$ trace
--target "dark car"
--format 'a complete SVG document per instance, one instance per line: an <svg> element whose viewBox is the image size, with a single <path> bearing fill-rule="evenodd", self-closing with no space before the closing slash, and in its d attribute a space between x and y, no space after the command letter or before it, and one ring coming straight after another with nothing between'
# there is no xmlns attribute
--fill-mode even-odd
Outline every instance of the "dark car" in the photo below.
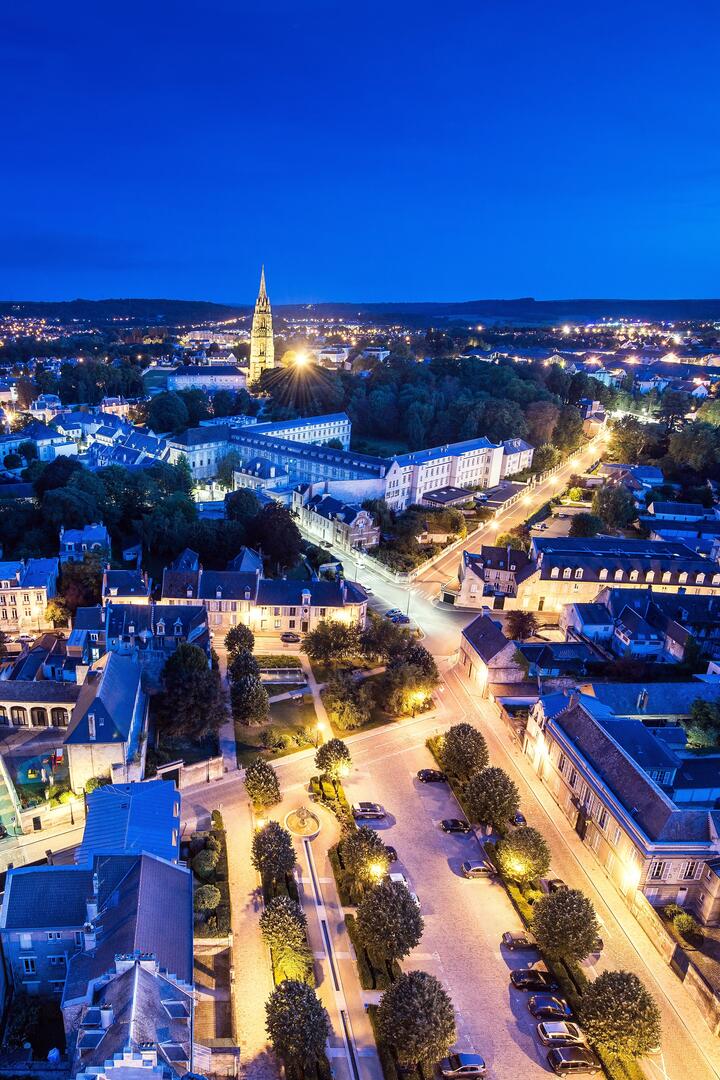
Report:
<svg viewBox="0 0 720 1080"><path fill-rule="evenodd" d="M519 811L509 819L511 824L516 827L523 827L527 825L527 821L524 815Z"/></svg>
<svg viewBox="0 0 720 1080"><path fill-rule="evenodd" d="M385 845L386 850L388 854L389 860L392 864L398 861L398 855L397 851L393 846L389 845Z"/></svg>
<svg viewBox="0 0 720 1080"><path fill-rule="evenodd" d="M399 609L390 609L384 613L386 618L393 620L403 613Z"/></svg>
<svg viewBox="0 0 720 1080"><path fill-rule="evenodd" d="M540 993L531 996L528 1001L528 1009L534 1017L542 1019L557 1020L571 1020L573 1016L572 1010L564 998L548 993Z"/></svg>
<svg viewBox="0 0 720 1080"><path fill-rule="evenodd" d="M567 1047L555 1047L548 1052L547 1059L549 1066L558 1076L591 1075L596 1074L602 1071L602 1065L598 1057L588 1048L580 1046L569 1046Z"/></svg>
<svg viewBox="0 0 720 1080"><path fill-rule="evenodd" d="M384 809L378 804L370 802L359 802L351 807L354 818L363 820L381 819L386 816Z"/></svg>
<svg viewBox="0 0 720 1080"><path fill-rule="evenodd" d="M525 991L555 991L559 989L559 985L549 972L541 969L529 968L511 970L510 981L515 988Z"/></svg>
<svg viewBox="0 0 720 1080"><path fill-rule="evenodd" d="M487 1072L485 1061L480 1055L472 1053L454 1053L440 1062L438 1067L441 1075L448 1080L457 1080L464 1077L474 1078L479 1077L485 1077Z"/></svg>
<svg viewBox="0 0 720 1080"><path fill-rule="evenodd" d="M281 635L281 641L284 643L298 643L301 641L301 637L297 633L291 632L286 632Z"/></svg>
<svg viewBox="0 0 720 1080"><path fill-rule="evenodd" d="M461 819L445 819L440 822L440 827L444 833L456 833L465 834L471 831L471 827L468 822Z"/></svg>
<svg viewBox="0 0 720 1080"><path fill-rule="evenodd" d="M405 625L410 624L410 619L407 615L401 613L401 614L397 615L393 620L396 624Z"/></svg>
<svg viewBox="0 0 720 1080"><path fill-rule="evenodd" d="M417 774L417 779L423 783L436 783L447 782L447 775L438 769L421 769Z"/></svg>
<svg viewBox="0 0 720 1080"><path fill-rule="evenodd" d="M512 932L510 931L503 933L501 940L502 945L511 950L516 950L537 949L537 941L534 935L527 930Z"/></svg>
<svg viewBox="0 0 720 1080"><path fill-rule="evenodd" d="M562 879L556 878L547 879L547 888L550 894L561 891L568 891L569 887Z"/></svg>

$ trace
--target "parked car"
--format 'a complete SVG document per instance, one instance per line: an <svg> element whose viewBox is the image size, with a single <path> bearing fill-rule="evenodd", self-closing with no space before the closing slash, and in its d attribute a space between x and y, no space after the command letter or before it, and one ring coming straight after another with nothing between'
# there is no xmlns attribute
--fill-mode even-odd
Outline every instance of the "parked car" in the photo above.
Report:
<svg viewBox="0 0 720 1080"><path fill-rule="evenodd" d="M440 829L446 833L456 833L465 834L471 832L471 826L467 821L460 819L445 819L440 822Z"/></svg>
<svg viewBox="0 0 720 1080"><path fill-rule="evenodd" d="M389 874L389 880L403 885L407 890L411 898L419 909L421 905L417 894L411 889L408 881L403 873L399 871Z"/></svg>
<svg viewBox="0 0 720 1080"><path fill-rule="evenodd" d="M426 768L427 769L421 769L417 774L417 779L422 783L436 783L447 782L447 777L445 773L439 770Z"/></svg>
<svg viewBox="0 0 720 1080"><path fill-rule="evenodd" d="M549 993L540 993L531 996L528 1000L528 1009L534 1017L555 1020L569 1020L573 1018L572 1010L565 999Z"/></svg>
<svg viewBox="0 0 720 1080"><path fill-rule="evenodd" d="M286 643L298 643L302 640L299 634L292 632L286 632L281 635L281 642Z"/></svg>
<svg viewBox="0 0 720 1080"><path fill-rule="evenodd" d="M510 980L515 988L525 991L555 991L559 989L559 985L551 974L546 970L534 968L524 968L511 971Z"/></svg>
<svg viewBox="0 0 720 1080"><path fill-rule="evenodd" d="M602 1072L602 1065L598 1057L589 1048L581 1046L574 1046L570 1047L555 1047L548 1052L547 1059L550 1068L559 1076L592 1075Z"/></svg>
<svg viewBox="0 0 720 1080"><path fill-rule="evenodd" d="M439 1070L442 1076L451 1080L464 1077L485 1077L487 1073L485 1061L480 1055L467 1053L455 1053L444 1059L439 1064Z"/></svg>
<svg viewBox="0 0 720 1080"><path fill-rule="evenodd" d="M362 820L383 819L386 815L383 807L379 804L364 801L352 805L352 813L354 818Z"/></svg>
<svg viewBox="0 0 720 1080"><path fill-rule="evenodd" d="M519 811L509 819L511 825L518 827L523 827L527 825L527 821L524 815Z"/></svg>
<svg viewBox="0 0 720 1080"><path fill-rule="evenodd" d="M501 944L511 950L537 949L537 941L534 935L526 930L521 931L510 931L503 933L501 940Z"/></svg>
<svg viewBox="0 0 720 1080"><path fill-rule="evenodd" d="M538 878L535 884L538 890L546 894L568 890L568 886L561 878Z"/></svg>
<svg viewBox="0 0 720 1080"><path fill-rule="evenodd" d="M388 854L389 860L392 864L398 861L398 854L396 849L391 845L386 844L385 847Z"/></svg>
<svg viewBox="0 0 720 1080"><path fill-rule="evenodd" d="M389 610L385 612L385 617L394 620L398 616L402 614L399 608L389 609Z"/></svg>
<svg viewBox="0 0 720 1080"><path fill-rule="evenodd" d="M485 859L465 860L461 865L461 869L464 877L469 879L486 878L494 877L496 873L496 869L489 860Z"/></svg>
<svg viewBox="0 0 720 1080"><path fill-rule="evenodd" d="M543 1045L556 1046L576 1046L585 1044L585 1037L580 1027L575 1023L568 1021L543 1021L537 1025L537 1034Z"/></svg>
<svg viewBox="0 0 720 1080"><path fill-rule="evenodd" d="M598 936L595 939L589 955L593 955L601 953L604 947L604 942L602 938Z"/></svg>
<svg viewBox="0 0 720 1080"><path fill-rule="evenodd" d="M410 619L406 614L401 613L394 617L393 622L402 625L406 625L410 623Z"/></svg>

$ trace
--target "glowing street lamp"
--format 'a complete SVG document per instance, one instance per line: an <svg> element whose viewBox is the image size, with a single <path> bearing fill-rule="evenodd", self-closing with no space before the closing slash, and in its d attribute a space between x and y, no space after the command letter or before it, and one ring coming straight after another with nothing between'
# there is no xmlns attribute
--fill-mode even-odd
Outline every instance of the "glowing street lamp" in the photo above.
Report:
<svg viewBox="0 0 720 1080"><path fill-rule="evenodd" d="M373 862L368 868L370 876L377 882L381 881L385 875L385 868L380 862Z"/></svg>
<svg viewBox="0 0 720 1080"><path fill-rule="evenodd" d="M308 365L309 359L307 353L301 351L296 354L294 361L294 366L298 368L302 368Z"/></svg>

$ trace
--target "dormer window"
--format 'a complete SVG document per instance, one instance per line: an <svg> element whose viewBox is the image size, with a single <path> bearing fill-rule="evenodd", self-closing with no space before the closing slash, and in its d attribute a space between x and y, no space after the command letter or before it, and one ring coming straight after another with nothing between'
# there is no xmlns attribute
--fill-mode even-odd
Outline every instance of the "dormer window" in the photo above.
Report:
<svg viewBox="0 0 720 1080"><path fill-rule="evenodd" d="M618 568L615 572L614 576L614 580L617 581L621 581L623 578L623 570Z"/></svg>
<svg viewBox="0 0 720 1080"><path fill-rule="evenodd" d="M650 583L654 582L655 574L653 570L646 571L645 579L646 583Z"/></svg>
<svg viewBox="0 0 720 1080"><path fill-rule="evenodd" d="M135 632L135 628L134 623L130 623L128 627L128 633L132 636Z"/></svg>
<svg viewBox="0 0 720 1080"><path fill-rule="evenodd" d="M639 573L637 569L634 569L630 571L629 578L630 581L637 581L639 576Z"/></svg>
<svg viewBox="0 0 720 1080"><path fill-rule="evenodd" d="M249 601L251 597L251 592L249 587L245 587L244 594L244 600Z"/></svg>
<svg viewBox="0 0 720 1080"><path fill-rule="evenodd" d="M191 598L193 592L192 587L189 583L186 589L186 594L187 598Z"/></svg>
<svg viewBox="0 0 720 1080"><path fill-rule="evenodd" d="M582 579L583 575L583 570L581 567L577 567L575 571L575 579L578 580Z"/></svg>
<svg viewBox="0 0 720 1080"><path fill-rule="evenodd" d="M165 631L165 625L163 621L159 621L156 628L157 634L164 637Z"/></svg>
<svg viewBox="0 0 720 1080"><path fill-rule="evenodd" d="M669 583L671 580L671 575L670 571L665 571L662 576L662 582L665 583Z"/></svg>
<svg viewBox="0 0 720 1080"><path fill-rule="evenodd" d="M699 572L696 576L696 584L700 585L704 583L705 579L705 573L703 572Z"/></svg>
<svg viewBox="0 0 720 1080"><path fill-rule="evenodd" d="M568 580L571 576L571 572L572 572L570 567L567 567L563 569L563 579Z"/></svg>
<svg viewBox="0 0 720 1080"><path fill-rule="evenodd" d="M598 577L600 581L606 581L608 577L608 568L601 568Z"/></svg>
<svg viewBox="0 0 720 1080"><path fill-rule="evenodd" d="M559 576L559 568L557 567L552 567L551 570L550 577L556 580Z"/></svg>
<svg viewBox="0 0 720 1080"><path fill-rule="evenodd" d="M688 579L688 575L686 571L684 571L680 573L679 578L679 583L682 584L686 584Z"/></svg>
<svg viewBox="0 0 720 1080"><path fill-rule="evenodd" d="M216 589L216 599L219 599L218 600L222 598L222 589L219 585Z"/></svg>
<svg viewBox="0 0 720 1080"><path fill-rule="evenodd" d="M174 632L175 636L181 636L183 631L182 623L178 621L174 627Z"/></svg>

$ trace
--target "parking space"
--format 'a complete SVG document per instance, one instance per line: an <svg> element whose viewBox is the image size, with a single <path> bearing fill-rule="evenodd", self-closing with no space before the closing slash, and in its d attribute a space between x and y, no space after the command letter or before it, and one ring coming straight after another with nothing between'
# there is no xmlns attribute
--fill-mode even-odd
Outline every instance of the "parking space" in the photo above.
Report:
<svg viewBox="0 0 720 1080"><path fill-rule="evenodd" d="M474 835L447 835L438 827L442 819L462 816L446 784L422 784L415 778L418 770L434 764L424 745L405 745L401 751L378 745L359 759L346 787L351 800L371 799L382 803L388 815L384 821L371 823L387 842L397 849L399 860L393 870L400 869L419 898L426 928L418 949L404 962L404 970L423 969L438 977L449 992L456 1011L459 1049L477 1051L487 1060L489 1076L498 1078L548 1076L545 1052L535 1037L535 1022L526 1008L528 995L510 987L509 972L532 961L533 953L507 952L499 946L503 931L521 929L521 924L502 886L494 881L464 879L460 864L481 856L481 845Z"/></svg>

